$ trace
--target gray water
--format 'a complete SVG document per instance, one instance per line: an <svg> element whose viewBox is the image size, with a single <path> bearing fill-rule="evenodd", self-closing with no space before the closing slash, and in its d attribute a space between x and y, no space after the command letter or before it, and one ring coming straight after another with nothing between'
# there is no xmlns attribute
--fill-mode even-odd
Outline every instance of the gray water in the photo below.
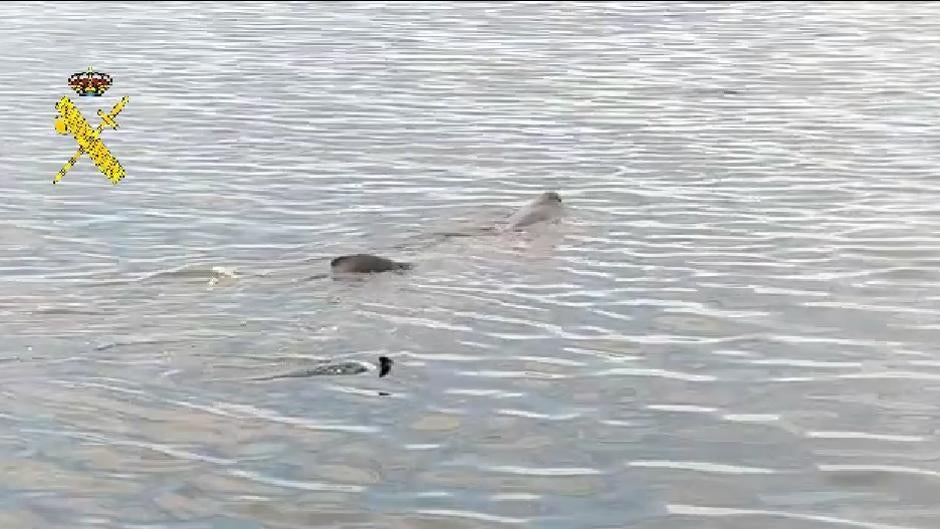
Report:
<svg viewBox="0 0 940 529"><path fill-rule="evenodd" d="M5 3L0 6L0 89L0 178L0 529L503 528L934 528L940 525L940 351L939 135L940 5L924 3L290 3L287 4ZM102 98L73 98L92 124L123 95L131 100L103 139L128 172L114 187L84 157L58 186L50 181L77 146L53 131L54 103L69 92L65 79L90 65L113 76L115 85ZM439 238L436 233L492 226L547 188L560 192L570 213L563 222L515 235ZM416 263L414 271L352 282L324 279L331 256L369 251ZM396 360L391 375L244 380L302 368L322 359L373 360L382 353Z"/></svg>

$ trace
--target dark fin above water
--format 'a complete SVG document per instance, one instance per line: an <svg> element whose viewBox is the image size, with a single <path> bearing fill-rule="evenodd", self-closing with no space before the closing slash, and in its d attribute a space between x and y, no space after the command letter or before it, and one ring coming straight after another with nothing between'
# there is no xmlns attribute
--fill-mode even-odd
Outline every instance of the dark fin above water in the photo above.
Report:
<svg viewBox="0 0 940 529"><path fill-rule="evenodd" d="M355 254L342 256L333 259L330 264L331 270L335 273L377 273L400 270L409 270L413 267L411 263L397 262L383 257L367 254Z"/></svg>
<svg viewBox="0 0 940 529"><path fill-rule="evenodd" d="M384 356L380 356L378 360L379 360L379 378L386 376L390 372L393 362L389 357Z"/></svg>

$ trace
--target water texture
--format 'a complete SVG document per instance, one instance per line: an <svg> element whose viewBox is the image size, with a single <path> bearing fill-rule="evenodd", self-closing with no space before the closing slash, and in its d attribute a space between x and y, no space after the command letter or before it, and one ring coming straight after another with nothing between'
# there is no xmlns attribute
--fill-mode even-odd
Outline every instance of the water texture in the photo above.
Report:
<svg viewBox="0 0 940 529"><path fill-rule="evenodd" d="M0 4L0 91L4 98L0 134L0 529L262 529L462 529L767 528L928 529L940 526L940 408L940 229L940 129L940 21L937 3L626 3L9 3ZM127 179L112 187L86 157L55 187L50 181L77 146L53 130L55 100L69 93L65 79L91 65L115 79L103 98L72 98L92 123L125 94L131 100L103 140L127 170ZM570 212L562 223L517 235L441 238L434 234L494 225L546 188L560 191ZM373 360L382 353L396 360L392 375L244 380L328 359ZM363 251L414 262L414 271L354 282L325 279L330 257Z"/></svg>

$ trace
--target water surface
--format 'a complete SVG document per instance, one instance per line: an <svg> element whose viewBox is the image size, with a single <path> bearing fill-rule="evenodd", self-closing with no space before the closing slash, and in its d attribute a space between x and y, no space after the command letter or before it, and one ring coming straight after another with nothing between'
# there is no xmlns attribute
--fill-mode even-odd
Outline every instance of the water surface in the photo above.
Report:
<svg viewBox="0 0 940 529"><path fill-rule="evenodd" d="M685 528L933 528L940 523L938 296L940 265L938 150L940 26L931 3L271 3L265 4L7 3L0 7L0 88L6 100L0 132L0 337L0 527L13 529L90 527L170 529L529 527L542 529ZM55 187L50 182L76 145L53 131L54 102L67 93L66 77L91 65L114 76L104 98L73 98L87 117L129 95L118 129L102 135L129 175L113 187L84 159ZM572 213L561 224L514 237L434 238L434 233L495 224L544 189L558 189ZM396 359L392 375L243 382L244 377L295 369L324 358L374 359L381 353ZM323 279L330 257L362 250L415 262L413 272L353 283Z"/></svg>

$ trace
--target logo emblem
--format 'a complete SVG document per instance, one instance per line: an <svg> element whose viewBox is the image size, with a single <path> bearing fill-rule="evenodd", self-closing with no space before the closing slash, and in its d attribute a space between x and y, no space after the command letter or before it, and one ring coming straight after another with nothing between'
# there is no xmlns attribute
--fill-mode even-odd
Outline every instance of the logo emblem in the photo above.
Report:
<svg viewBox="0 0 940 529"><path fill-rule="evenodd" d="M56 185L86 152L99 171L115 185L125 177L125 171L119 162L101 140L100 136L104 128L118 129L118 125L115 119L129 101L129 97L125 96L107 113L100 109L96 113L101 118L101 122L96 128L92 128L75 104L67 97L61 98L55 105L58 116L54 123L56 132L62 135L71 135L78 144L78 150L64 165L52 182ZM111 77L106 74L98 73L89 68L88 72L74 74L69 77L69 84L80 96L101 96L111 85Z"/></svg>

